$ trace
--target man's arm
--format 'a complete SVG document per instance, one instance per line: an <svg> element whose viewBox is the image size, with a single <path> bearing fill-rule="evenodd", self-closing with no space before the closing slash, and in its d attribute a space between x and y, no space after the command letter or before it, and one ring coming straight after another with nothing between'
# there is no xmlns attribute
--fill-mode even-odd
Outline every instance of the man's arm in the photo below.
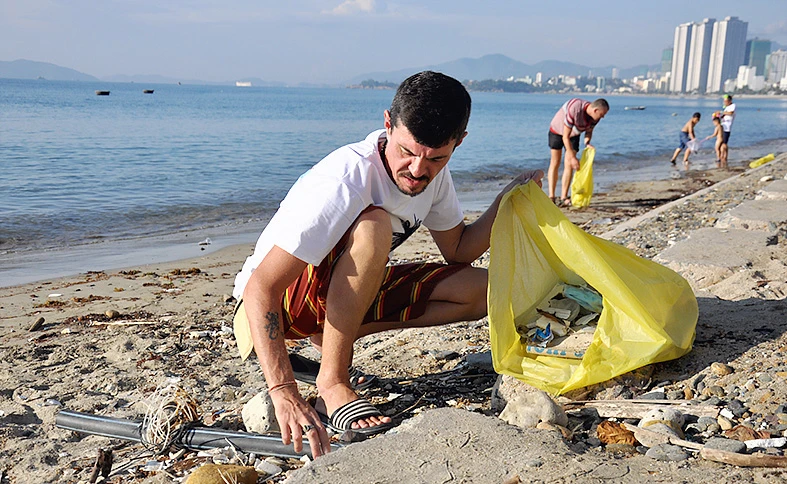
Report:
<svg viewBox="0 0 787 484"><path fill-rule="evenodd" d="M316 457L330 451L330 443L326 432L316 412L301 396L295 383L293 371L289 359L284 336L284 326L281 310L281 301L285 290L303 271L307 264L275 245L252 274L243 294L243 305L247 315L254 347L269 389L285 383L269 393L275 408L276 417L281 430L283 444L288 445L294 436L296 453L302 449L302 425L312 425L317 429L319 438L310 439L312 454Z"/></svg>
<svg viewBox="0 0 787 484"><path fill-rule="evenodd" d="M498 194L493 202L481 216L474 222L468 225L462 222L453 228L446 231L430 231L432 236L446 261L450 263L471 263L479 257L489 248L492 226L502 199L505 193L518 186L533 180L541 187L541 180L544 174L542 170L530 170L522 173L513 180Z"/></svg>
<svg viewBox="0 0 787 484"><path fill-rule="evenodd" d="M586 146L592 146L591 141L593 133L593 127L592 127L585 131L584 140Z"/></svg>

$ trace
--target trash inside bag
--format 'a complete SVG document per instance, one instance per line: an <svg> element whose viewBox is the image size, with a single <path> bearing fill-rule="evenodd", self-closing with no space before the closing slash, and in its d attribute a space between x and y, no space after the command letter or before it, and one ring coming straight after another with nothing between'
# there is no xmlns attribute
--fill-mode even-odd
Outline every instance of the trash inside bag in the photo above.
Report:
<svg viewBox="0 0 787 484"><path fill-rule="evenodd" d="M575 174L571 186L571 203L573 207L583 208L589 206L593 191L593 163L595 155L595 149L591 146L586 146L583 150L580 161L580 168Z"/></svg>
<svg viewBox="0 0 787 484"><path fill-rule="evenodd" d="M571 223L534 182L512 190L504 196L493 226L490 253L488 305L493 362L496 372L513 376L555 395L605 381L643 366L680 357L692 349L698 315L697 301L688 283L674 271L638 256L626 248L586 233ZM534 338L537 331L544 335L547 327L553 338L545 343ZM572 316L576 318L569 323L563 318Z"/></svg>

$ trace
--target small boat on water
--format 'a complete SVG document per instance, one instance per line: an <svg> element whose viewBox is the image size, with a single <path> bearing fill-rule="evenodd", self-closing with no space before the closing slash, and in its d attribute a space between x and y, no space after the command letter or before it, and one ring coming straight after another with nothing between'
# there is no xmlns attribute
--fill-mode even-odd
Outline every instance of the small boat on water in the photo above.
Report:
<svg viewBox="0 0 787 484"><path fill-rule="evenodd" d="M95 93L96 95L101 96L108 96L110 93L110 91L106 90L96 90Z"/></svg>
<svg viewBox="0 0 787 484"><path fill-rule="evenodd" d="M646 108L646 106L627 106L623 108L626 110L645 110Z"/></svg>
<svg viewBox="0 0 787 484"><path fill-rule="evenodd" d="M252 85L253 84L249 81L236 81L235 85L237 86L235 87L251 87Z"/></svg>
<svg viewBox="0 0 787 484"><path fill-rule="evenodd" d="M154 90L152 89L146 89L142 91L143 93L148 94L153 94L154 92Z"/></svg>

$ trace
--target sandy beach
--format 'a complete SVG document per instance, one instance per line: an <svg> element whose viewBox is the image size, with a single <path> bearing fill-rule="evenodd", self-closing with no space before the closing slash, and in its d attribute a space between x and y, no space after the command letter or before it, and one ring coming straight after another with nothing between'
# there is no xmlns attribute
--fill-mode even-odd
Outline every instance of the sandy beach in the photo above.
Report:
<svg viewBox="0 0 787 484"><path fill-rule="evenodd" d="M166 465L149 465L157 459L136 443L79 434L55 427L55 415L62 409L126 419L140 419L146 409L144 402L158 386L176 382L199 402L203 425L243 431L242 406L266 387L257 362L239 360L230 328L234 302L230 296L234 277L253 246L245 243L181 261L93 272L0 289L0 438L2 442L0 482L88 482L98 448L114 448L114 470L105 482L174 483L199 465L215 458L188 451L169 460ZM787 303L787 225L774 224L769 244L750 248L731 245L725 249L746 261L723 272L710 272L668 253L697 229L714 227L730 210L756 198L768 182L786 178L787 155L782 155L758 169L676 171L673 179L621 184L604 193L596 193L588 210L564 209L569 219L589 233L602 236L678 270L692 285L699 300L700 316L694 350L681 359L649 367L647 379L615 381L569 396L577 400L635 399L658 388L671 400L690 400L723 408L734 399L747 409L729 420L779 437L787 428ZM490 409L490 390L498 377L489 368L468 366L468 356L489 352L487 321L482 320L426 330L408 330L367 337L357 343L355 365L381 378L381 386L364 394L398 423L417 417L404 432L359 443L304 466L298 459L272 459L282 471L268 482L435 482L417 473L417 460L428 461L438 452L431 446L400 448L412 432L436 432L427 418L431 411L470 412L480 423L462 421L456 425L471 433L474 425L502 426L495 436L530 457L505 461L499 456L471 457L456 451L450 482L570 482L581 478L589 482L782 482L787 473L764 467L745 468L710 462L693 455L679 462L659 461L636 452L612 453L596 439L595 428L574 427L571 439L549 430L523 430L503 424ZM432 260L440 257L427 232L420 230L397 252L397 260ZM397 458L369 464L370 452L394 452ZM303 342L294 342L291 350L315 357L314 351ZM716 362L731 367L728 374L718 375ZM605 476L591 469L617 469ZM315 389L302 384L303 394L312 394ZM537 453L542 464L528 466ZM771 449L769 455L782 456L781 451ZM477 264L487 265L486 255ZM560 400L569 409L567 397Z"/></svg>

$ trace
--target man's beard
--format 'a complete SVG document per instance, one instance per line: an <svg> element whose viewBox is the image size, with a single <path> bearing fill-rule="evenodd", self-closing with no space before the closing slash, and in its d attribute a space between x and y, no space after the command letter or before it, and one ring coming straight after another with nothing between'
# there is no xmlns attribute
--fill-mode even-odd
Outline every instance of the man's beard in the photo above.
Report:
<svg viewBox="0 0 787 484"><path fill-rule="evenodd" d="M397 183L395 184L400 192L411 197L414 197L423 193L428 186L429 182L430 182L429 178L425 176L417 178L414 178L405 174L401 174L403 175L399 175L399 178L406 178L412 180L423 181L427 182L420 187L419 191L415 192L410 191L405 189Z"/></svg>

